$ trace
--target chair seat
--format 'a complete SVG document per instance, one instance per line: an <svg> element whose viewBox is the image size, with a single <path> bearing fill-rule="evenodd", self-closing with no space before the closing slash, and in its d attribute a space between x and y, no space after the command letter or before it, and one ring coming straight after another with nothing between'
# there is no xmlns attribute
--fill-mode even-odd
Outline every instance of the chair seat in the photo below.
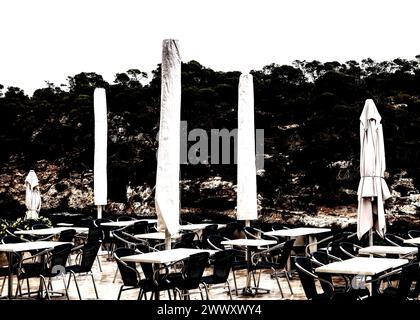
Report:
<svg viewBox="0 0 420 320"><path fill-rule="evenodd" d="M201 282L211 285L223 283L227 282L225 281L220 281L222 280L211 275L210 276L206 276L202 277Z"/></svg>
<svg viewBox="0 0 420 320"><path fill-rule="evenodd" d="M88 272L91 270L87 270L80 265L74 265L70 266L66 266L65 268L66 272L74 271L72 272L76 273L81 273Z"/></svg>
<svg viewBox="0 0 420 320"><path fill-rule="evenodd" d="M44 265L41 263L24 263L22 267L21 273L18 274L18 278L20 279L24 279L36 277L40 277L39 276L44 268Z"/></svg>

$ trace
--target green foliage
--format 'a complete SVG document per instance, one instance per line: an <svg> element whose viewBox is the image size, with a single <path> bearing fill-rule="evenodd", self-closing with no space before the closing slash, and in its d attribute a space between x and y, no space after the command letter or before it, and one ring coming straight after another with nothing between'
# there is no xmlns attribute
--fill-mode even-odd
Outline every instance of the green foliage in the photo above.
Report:
<svg viewBox="0 0 420 320"><path fill-rule="evenodd" d="M29 219L19 218L14 221L9 223L12 227L24 230L28 230L32 229L32 226L36 224L44 224L52 227L52 223L50 219L46 217L42 216L37 219Z"/></svg>
<svg viewBox="0 0 420 320"><path fill-rule="evenodd" d="M4 236L6 234L6 230L8 226L9 228L9 223L4 219L0 219L0 238Z"/></svg>
<svg viewBox="0 0 420 320"><path fill-rule="evenodd" d="M52 223L50 219L42 216L37 219L29 219L27 220L23 218L19 218L15 220L12 220L0 219L0 238L4 236L6 232L7 227L11 227L24 230L30 230L34 224L44 224L52 227Z"/></svg>

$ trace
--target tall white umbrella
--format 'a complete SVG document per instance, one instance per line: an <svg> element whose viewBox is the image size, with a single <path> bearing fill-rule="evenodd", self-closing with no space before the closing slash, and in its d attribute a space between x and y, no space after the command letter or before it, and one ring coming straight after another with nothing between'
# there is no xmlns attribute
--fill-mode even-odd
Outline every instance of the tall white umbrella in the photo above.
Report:
<svg viewBox="0 0 420 320"><path fill-rule="evenodd" d="M383 237L386 231L386 226L384 205L384 201L392 196L384 179L384 174L386 169L385 160L385 154L383 133L381 121L381 117L372 99L367 99L360 117L360 173L361 177L358 188L358 208L357 233L359 240L366 232L370 232L369 241L371 246L373 241L372 233L372 229L376 229L379 235Z"/></svg>
<svg viewBox="0 0 420 320"><path fill-rule="evenodd" d="M159 135L159 141L157 163L155 203L158 220L158 230L166 233L166 248L169 249L171 245L171 236L177 234L179 230L180 202L180 190L179 186L180 170L180 121L181 99L181 60L177 40L167 39L163 41L161 73L161 105Z"/></svg>
<svg viewBox="0 0 420 320"><path fill-rule="evenodd" d="M257 219L257 189L256 168L255 145L254 103L253 84L253 78L251 74L241 74L239 82L238 99L238 141L237 164L237 220L246 220L246 225L249 225L251 220Z"/></svg>
<svg viewBox="0 0 420 320"><path fill-rule="evenodd" d="M94 202L97 207L97 218L102 218L102 206L107 205L107 129L108 131L107 122L107 116L106 93L104 88L96 88L94 92L94 106L95 128L94 164Z"/></svg>
<svg viewBox="0 0 420 320"><path fill-rule="evenodd" d="M27 210L25 215L25 219L38 219L41 206L41 198L40 193L39 182L36 174L34 170L30 170L26 178L25 177L26 194L25 199L25 203Z"/></svg>

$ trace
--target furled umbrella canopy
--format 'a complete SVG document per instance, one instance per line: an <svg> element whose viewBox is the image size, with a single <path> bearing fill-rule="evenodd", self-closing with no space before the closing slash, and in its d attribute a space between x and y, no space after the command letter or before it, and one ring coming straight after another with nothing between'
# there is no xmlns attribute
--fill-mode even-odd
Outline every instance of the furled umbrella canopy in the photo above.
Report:
<svg viewBox="0 0 420 320"><path fill-rule="evenodd" d="M39 186L39 182L36 174L34 170L30 170L25 180L26 192L25 203L27 210L25 215L25 219L38 219L41 206L41 198Z"/></svg>
<svg viewBox="0 0 420 320"><path fill-rule="evenodd" d="M107 116L106 93L104 88L96 88L94 92L94 107L95 129L94 161L94 202L97 207L97 218L102 218L102 206L107 205L107 132L108 128L107 123Z"/></svg>
<svg viewBox="0 0 420 320"><path fill-rule="evenodd" d="M181 99L181 60L177 40L167 39L163 41L161 75L161 105L159 135L159 141L157 163L155 203L158 220L158 230L166 233L166 247L170 247L170 236L175 235L179 230L180 204L180 189L179 185L180 171L180 121Z"/></svg>
<svg viewBox="0 0 420 320"><path fill-rule="evenodd" d="M256 168L255 143L254 105L253 84L253 78L251 74L241 74L239 82L238 99L238 148L237 171L237 220L245 220L248 225L249 221L257 219L257 191Z"/></svg>
<svg viewBox="0 0 420 320"><path fill-rule="evenodd" d="M392 196L384 179L384 174L386 169L385 160L385 154L383 133L381 121L381 117L372 99L367 99L360 117L360 173L361 177L358 189L358 205L357 234L359 239L367 232L375 228L379 235L383 237L386 231L386 226L384 205L384 201ZM370 236L370 242L372 242L372 236Z"/></svg>

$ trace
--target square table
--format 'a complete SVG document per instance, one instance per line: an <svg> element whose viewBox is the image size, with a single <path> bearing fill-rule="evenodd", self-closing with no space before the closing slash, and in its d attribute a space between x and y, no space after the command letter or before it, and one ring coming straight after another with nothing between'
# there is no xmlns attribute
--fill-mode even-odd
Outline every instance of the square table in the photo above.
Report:
<svg viewBox="0 0 420 320"><path fill-rule="evenodd" d="M222 245L245 246L247 249L246 253L247 267L247 280L245 288L243 290L243 295L254 295L252 290L255 289L256 291L261 290L265 290L268 294L269 290L260 288L252 288L250 284L251 280L251 248L257 249L258 248L277 244L277 241L273 240L255 239L234 239L232 240L226 240L221 242Z"/></svg>
<svg viewBox="0 0 420 320"><path fill-rule="evenodd" d="M331 263L316 268L314 272L321 273L341 274L352 275L358 275L371 276L373 277L382 273L402 266L408 263L410 261L407 259L377 258L369 257L356 257L350 259ZM372 288L372 296L377 291Z"/></svg>
<svg viewBox="0 0 420 320"><path fill-rule="evenodd" d="M6 252L8 255L9 268L8 283L8 299L12 298L12 290L13 272L13 268L11 264L12 260L12 254L14 253L30 251L35 250L50 249L55 247L59 245L68 243L69 242L46 241L36 241L32 242L12 243L4 244L0 244L0 252Z"/></svg>
<svg viewBox="0 0 420 320"><path fill-rule="evenodd" d="M298 228L284 229L265 232L265 234L273 236L276 236L287 237L288 239L301 237L308 236L308 240L307 243L308 245L312 244L316 242L316 238L314 235L322 233L330 232L332 230L329 228L324 228L304 227L300 227ZM310 252L316 251L317 249L316 245L312 245L308 248Z"/></svg>
<svg viewBox="0 0 420 320"><path fill-rule="evenodd" d="M203 252L207 252L211 255L215 253L217 250L194 249L186 248L176 248L178 249L165 250L153 252L139 254L122 257L121 256L121 260L128 262L140 263L141 262L146 263L159 264L157 265L170 263L187 258L193 254ZM157 292L154 296L157 301L159 298L159 294Z"/></svg>
<svg viewBox="0 0 420 320"><path fill-rule="evenodd" d="M409 247L387 246L370 246L368 247L360 248L358 252L360 254L368 255L371 254L384 255L389 254L402 255L404 256L412 254L414 255L418 252L418 248L416 247Z"/></svg>
<svg viewBox="0 0 420 320"><path fill-rule="evenodd" d="M14 232L15 234L20 235L26 235L45 236L58 234L65 230L72 229L76 230L76 233L80 234L81 233L88 233L89 229L90 228L84 227L51 227L53 228L49 228L30 230L18 230Z"/></svg>

